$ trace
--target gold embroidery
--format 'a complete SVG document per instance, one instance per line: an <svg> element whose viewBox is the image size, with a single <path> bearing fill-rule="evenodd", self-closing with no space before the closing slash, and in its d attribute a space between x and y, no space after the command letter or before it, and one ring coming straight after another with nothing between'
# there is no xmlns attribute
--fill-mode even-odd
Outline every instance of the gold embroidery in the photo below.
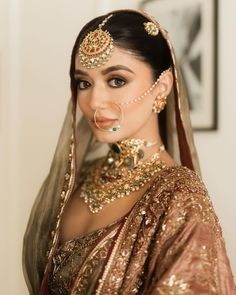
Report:
<svg viewBox="0 0 236 295"><path fill-rule="evenodd" d="M111 247L112 239L116 233L117 232L117 228L116 228L110 232L106 237L106 238L99 243L93 250L86 259L85 263L82 266L79 272L78 273L77 278L71 293L73 295L86 295L90 280L94 275L94 270L99 268L105 259L106 259L109 248ZM97 282L95 280L93 283Z"/></svg>
<svg viewBox="0 0 236 295"><path fill-rule="evenodd" d="M216 268L217 257L215 252L213 248L202 245L190 250L186 248L186 251L184 259L184 263L187 263L189 265L189 269L184 269L182 273L181 270L178 275L173 275L168 276L165 280L160 283L156 289L158 291L157 295L182 295L182 294L186 295L195 294L197 293L203 295L214 295L218 294L217 287L218 280L217 275L215 272ZM183 280L182 278L186 278Z"/></svg>
<svg viewBox="0 0 236 295"><path fill-rule="evenodd" d="M73 133L71 137L70 150L68 160L68 162L66 172L64 178L64 182L62 191L60 195L61 199L60 206L60 210L57 216L55 226L51 233L51 238L52 238L49 242L49 249L46 254L48 258L48 262L45 268L44 274L48 271L49 263L49 262L52 258L57 245L59 234L59 227L61 220L62 215L64 211L65 206L70 196L73 186L74 182L75 168L75 160L74 141L74 137Z"/></svg>
<svg viewBox="0 0 236 295"><path fill-rule="evenodd" d="M91 286L91 277L95 284L96 278L99 274L99 266L95 263L103 264L102 260L104 260L112 238L114 233L105 236L104 241L96 247L97 251L93 254L91 260L90 257L82 268L82 265L84 258L96 242L111 226L117 224L115 223L108 226L92 232L91 233L66 242L59 246L53 258L53 268L50 274L48 287L51 295L67 294L74 284L77 286L74 289L73 294L87 294L88 286L88 282Z"/></svg>
<svg viewBox="0 0 236 295"><path fill-rule="evenodd" d="M190 290L190 288L189 284L182 279L176 279L178 278L174 275L172 275L164 282L162 287L157 287L158 295L190 295L194 293Z"/></svg>

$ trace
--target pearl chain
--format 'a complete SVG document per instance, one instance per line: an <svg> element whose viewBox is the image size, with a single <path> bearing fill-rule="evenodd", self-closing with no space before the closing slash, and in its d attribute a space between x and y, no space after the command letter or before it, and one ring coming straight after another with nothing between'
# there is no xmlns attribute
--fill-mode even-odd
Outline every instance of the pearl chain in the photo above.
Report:
<svg viewBox="0 0 236 295"><path fill-rule="evenodd" d="M152 86L144 93L140 96L136 98L129 101L120 103L121 106L126 106L140 101L149 94L150 94L152 90L156 87L159 82L161 78L166 72L171 71L170 67L169 69L166 70L162 72L158 78Z"/></svg>
<svg viewBox="0 0 236 295"><path fill-rule="evenodd" d="M113 15L114 14L111 14L103 20L102 23L100 23L98 27L100 28L98 29L101 29Z"/></svg>

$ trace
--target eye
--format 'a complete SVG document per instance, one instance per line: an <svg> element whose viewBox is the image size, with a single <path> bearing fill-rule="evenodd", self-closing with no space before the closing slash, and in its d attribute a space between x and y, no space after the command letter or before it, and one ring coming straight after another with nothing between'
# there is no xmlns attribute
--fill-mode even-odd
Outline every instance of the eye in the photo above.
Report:
<svg viewBox="0 0 236 295"><path fill-rule="evenodd" d="M116 77L109 80L109 85L113 87L113 88L117 88L121 87L126 84L126 81L125 80L121 78Z"/></svg>
<svg viewBox="0 0 236 295"><path fill-rule="evenodd" d="M76 81L75 79L76 86L81 90L87 89L90 85L90 83L89 82L85 80L81 80L77 79Z"/></svg>

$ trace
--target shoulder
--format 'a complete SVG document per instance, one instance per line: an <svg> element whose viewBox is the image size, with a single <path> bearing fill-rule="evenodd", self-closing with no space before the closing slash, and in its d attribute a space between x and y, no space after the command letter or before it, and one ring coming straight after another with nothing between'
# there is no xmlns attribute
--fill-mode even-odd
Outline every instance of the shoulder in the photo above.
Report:
<svg viewBox="0 0 236 295"><path fill-rule="evenodd" d="M163 170L156 178L153 183L153 188L158 187L162 189L163 190L168 190L174 192L191 193L208 194L207 190L201 178L198 174L184 166L175 166L173 167L169 167Z"/></svg>
<svg viewBox="0 0 236 295"><path fill-rule="evenodd" d="M190 222L202 223L210 226L219 232L220 228L219 222L214 210L213 205L206 188L200 176L193 171L183 166L176 166L165 169L155 180L151 189L153 193L153 197L152 202L160 205L163 209L163 218L167 221L168 219L171 223L175 222L178 223L178 220L185 223Z"/></svg>

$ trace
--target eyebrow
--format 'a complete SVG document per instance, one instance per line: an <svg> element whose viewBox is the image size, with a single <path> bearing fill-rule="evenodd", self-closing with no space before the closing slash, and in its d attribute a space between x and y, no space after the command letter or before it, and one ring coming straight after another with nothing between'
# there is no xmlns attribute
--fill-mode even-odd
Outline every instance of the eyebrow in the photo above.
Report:
<svg viewBox="0 0 236 295"><path fill-rule="evenodd" d="M134 74L134 72L129 68L123 65L114 65L116 66L111 66L101 71L102 74L105 75L113 71L122 70L124 70ZM75 75L81 74L80 75L88 76L88 73L84 71L77 69L75 69Z"/></svg>

